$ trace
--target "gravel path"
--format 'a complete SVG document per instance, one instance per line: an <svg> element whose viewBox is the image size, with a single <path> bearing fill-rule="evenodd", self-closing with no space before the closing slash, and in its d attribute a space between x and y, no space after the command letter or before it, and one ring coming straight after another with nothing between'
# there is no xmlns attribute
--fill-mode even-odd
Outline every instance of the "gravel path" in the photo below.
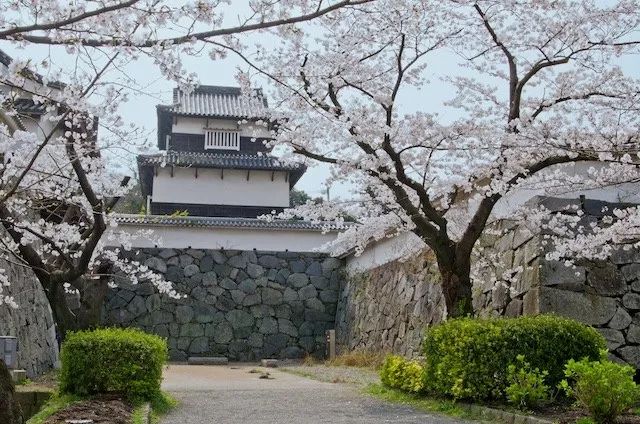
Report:
<svg viewBox="0 0 640 424"><path fill-rule="evenodd" d="M179 399L181 405L161 420L161 424L204 424L259 423L263 424L288 423L302 424L321 423L344 424L348 423L445 424L463 423L449 418L422 413L405 406L392 404L361 395L353 385L323 382L272 369L268 369L271 379L259 379L261 374L249 372L260 368L249 366L202 366L172 365L165 371L163 387Z"/></svg>

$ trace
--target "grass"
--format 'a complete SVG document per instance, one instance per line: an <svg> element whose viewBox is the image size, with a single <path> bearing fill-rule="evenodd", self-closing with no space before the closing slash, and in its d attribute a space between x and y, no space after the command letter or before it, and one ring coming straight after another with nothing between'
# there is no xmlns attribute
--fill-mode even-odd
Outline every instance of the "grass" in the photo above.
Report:
<svg viewBox="0 0 640 424"><path fill-rule="evenodd" d="M386 387L380 384L371 384L364 389L364 393L385 401L410 406L416 409L428 412L434 412L457 418L478 420L481 417L476 413L453 401L448 399L441 399L408 393L395 389Z"/></svg>
<svg viewBox="0 0 640 424"><path fill-rule="evenodd" d="M158 423L161 416L166 414L177 406L178 402L173 396L166 392L160 392L159 394L150 400L151 414L151 422L154 424ZM134 419L134 424L137 424L135 420Z"/></svg>
<svg viewBox="0 0 640 424"><path fill-rule="evenodd" d="M338 355L334 359L322 361L308 355L303 359L303 365L308 366L322 365L331 366L341 366L361 368L380 369L384 361L386 354L382 352L376 352L365 350L356 350Z"/></svg>
<svg viewBox="0 0 640 424"><path fill-rule="evenodd" d="M52 415L68 406L77 401L81 400L81 398L77 396L65 394L66 395L62 395L55 393L47 402L39 412L28 420L26 424L42 424Z"/></svg>
<svg viewBox="0 0 640 424"><path fill-rule="evenodd" d="M357 350L338 355L332 360L325 361L327 366L343 366L364 368L379 369L382 365L386 356L386 354L382 352L375 352L364 350Z"/></svg>

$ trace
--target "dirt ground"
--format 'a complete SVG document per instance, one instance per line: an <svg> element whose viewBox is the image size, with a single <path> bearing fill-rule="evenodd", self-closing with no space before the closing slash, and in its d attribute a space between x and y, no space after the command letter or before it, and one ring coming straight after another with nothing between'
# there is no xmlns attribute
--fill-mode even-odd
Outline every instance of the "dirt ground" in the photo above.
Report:
<svg viewBox="0 0 640 424"><path fill-rule="evenodd" d="M113 397L101 397L93 399L77 402L49 417L44 424L66 424L66 420L91 420L96 424L130 424L133 407L120 399Z"/></svg>

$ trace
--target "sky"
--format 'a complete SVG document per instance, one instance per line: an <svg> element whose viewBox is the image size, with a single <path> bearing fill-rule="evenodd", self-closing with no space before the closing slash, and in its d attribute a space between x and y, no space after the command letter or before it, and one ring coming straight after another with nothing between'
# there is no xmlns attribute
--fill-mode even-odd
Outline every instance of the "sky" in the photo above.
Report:
<svg viewBox="0 0 640 424"><path fill-rule="evenodd" d="M121 114L129 121L142 128L155 146L156 128L156 104L171 104L174 83L166 80L162 77L156 65L149 58L142 58L123 69L129 76L145 86L144 92L132 93L128 102L122 105ZM399 102L401 112L408 113L419 111L439 114L445 122L456 118L457 112L442 106L453 95L451 87L438 81L443 76L454 76L465 71L457 65L461 59L450 51L441 51L431 56L427 70L427 78L434 84L429 84L428 89L418 90L412 89L401 92ZM186 69L197 74L201 84L214 85L237 85L235 78L238 69L246 69L246 64L231 53L227 59L214 61L204 52L200 56L184 57L183 63ZM56 64L64 68L73 66L74 58L66 53L63 48L53 48L38 46L30 46L25 49L19 49L9 43L0 41L0 48L14 57L40 59L50 55ZM295 187L303 190L313 197L326 195L324 182L329 173L326 165L316 165L311 167ZM640 78L640 58L631 58L622 64L625 70ZM331 190L331 197L349 198L351 186L333 186ZM239 5L245 3L234 0L232 17L241 15L245 9ZM130 167L135 164L135 155L131 153L121 159ZM265 34L260 34L260 43L267 48L271 42ZM262 85L268 97L269 87L266 81ZM251 42L251 36L246 40Z"/></svg>

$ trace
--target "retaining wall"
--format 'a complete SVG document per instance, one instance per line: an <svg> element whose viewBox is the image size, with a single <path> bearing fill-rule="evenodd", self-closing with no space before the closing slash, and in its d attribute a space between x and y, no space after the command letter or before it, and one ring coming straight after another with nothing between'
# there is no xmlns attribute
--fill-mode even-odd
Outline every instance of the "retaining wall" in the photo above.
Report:
<svg viewBox="0 0 640 424"><path fill-rule="evenodd" d="M299 358L308 353L319 355L324 353L324 334L326 329L333 329L341 275L341 261L322 254L310 253L244 251L195 249L157 249L145 248L126 253L166 276L179 292L189 296L180 300L157 294L149 283L134 285L119 283L119 287L110 291L104 311L104 323L113 325L132 326L167 337L172 360L184 360L191 356L225 356L232 360L244 361L275 357Z"/></svg>

